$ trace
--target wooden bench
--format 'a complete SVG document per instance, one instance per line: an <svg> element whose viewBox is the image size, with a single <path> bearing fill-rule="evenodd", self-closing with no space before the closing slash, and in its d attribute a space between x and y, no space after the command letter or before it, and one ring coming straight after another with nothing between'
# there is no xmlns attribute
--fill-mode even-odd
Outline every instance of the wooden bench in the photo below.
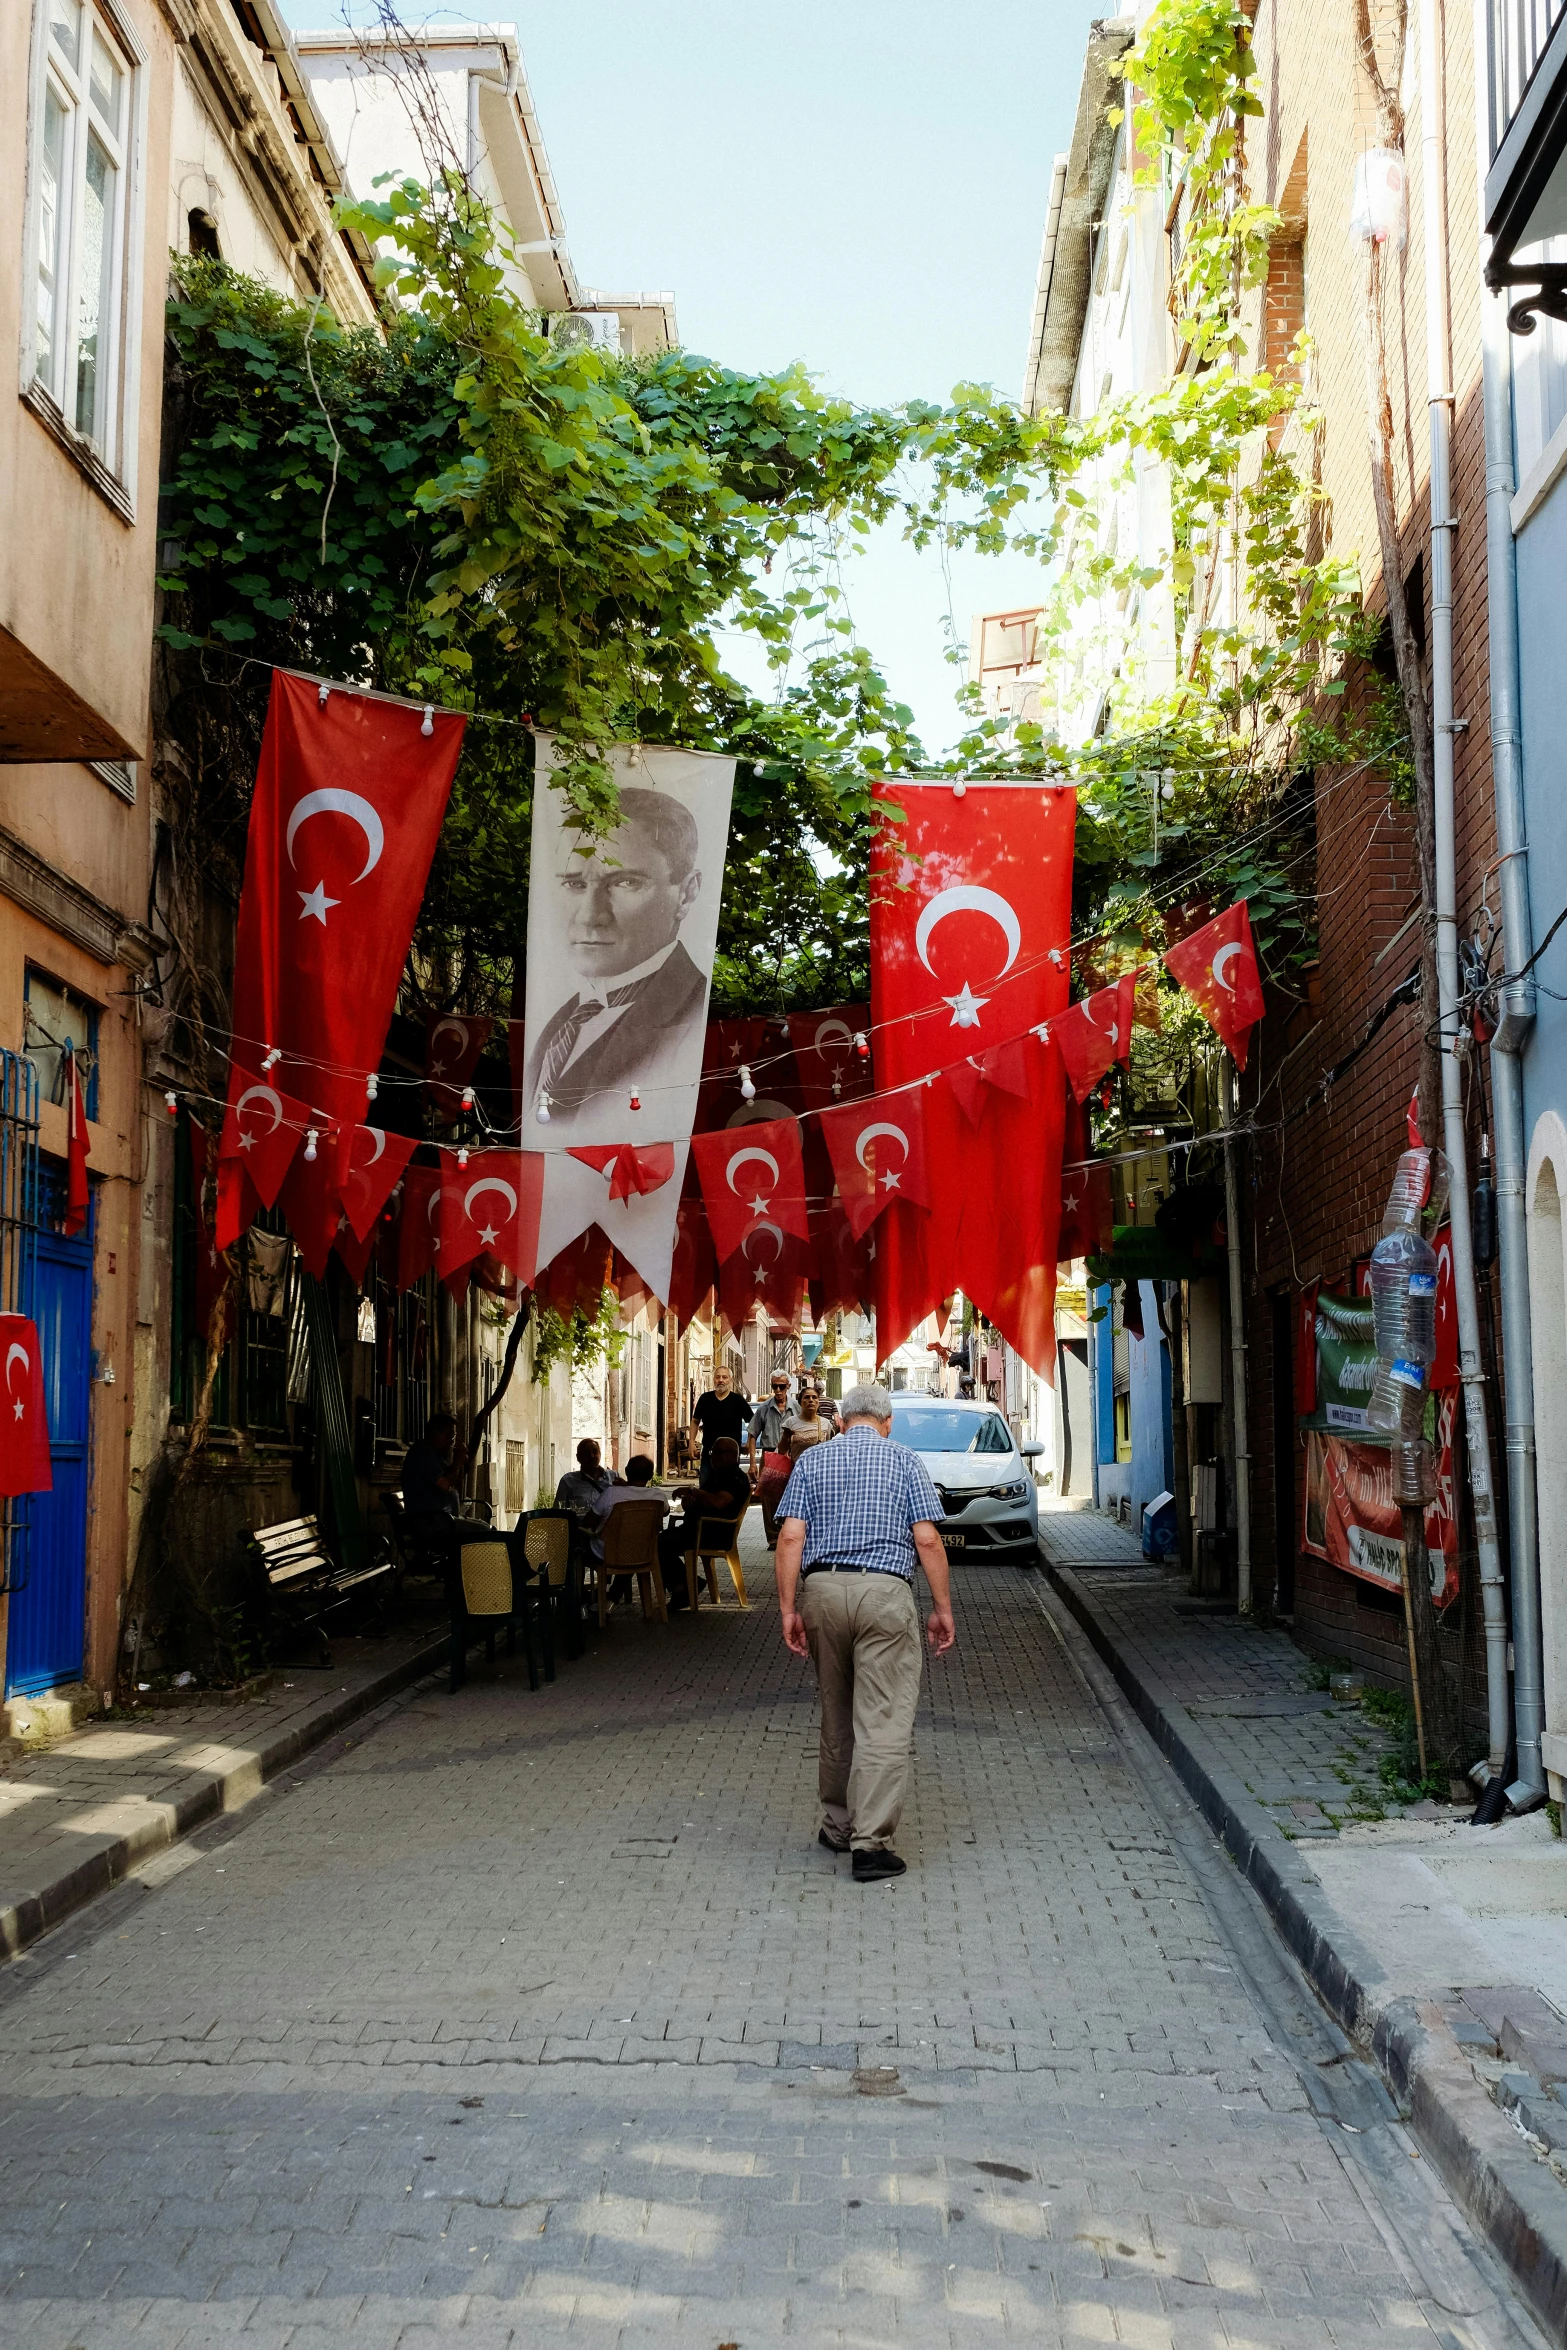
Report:
<svg viewBox="0 0 1567 2350"><path fill-rule="evenodd" d="M325 1627L325 1616L359 1599L373 1595L378 1617L392 1588L394 1565L384 1554L365 1566L350 1568L337 1565L324 1546L318 1519L313 1514L252 1531L250 1545L264 1577L273 1614L295 1629L313 1629L323 1667L332 1663Z"/></svg>

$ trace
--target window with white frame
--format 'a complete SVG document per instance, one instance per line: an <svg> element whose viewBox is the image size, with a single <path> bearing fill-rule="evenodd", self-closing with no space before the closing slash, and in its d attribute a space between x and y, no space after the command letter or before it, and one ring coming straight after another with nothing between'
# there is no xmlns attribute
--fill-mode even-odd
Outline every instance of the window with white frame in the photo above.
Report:
<svg viewBox="0 0 1567 2350"><path fill-rule="evenodd" d="M40 0L32 130L29 278L32 382L46 391L63 417L111 469L117 469L125 388L125 331L137 66L113 15L96 0Z"/></svg>

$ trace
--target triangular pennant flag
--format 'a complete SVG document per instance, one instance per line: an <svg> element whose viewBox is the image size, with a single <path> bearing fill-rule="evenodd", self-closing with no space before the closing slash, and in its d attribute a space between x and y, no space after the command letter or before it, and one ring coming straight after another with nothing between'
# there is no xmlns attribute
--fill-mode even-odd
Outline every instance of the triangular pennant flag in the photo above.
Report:
<svg viewBox="0 0 1567 2350"><path fill-rule="evenodd" d="M1099 990L1052 1018L1048 1027L1059 1048L1073 1096L1081 1104L1113 1064L1129 1058L1137 975L1131 972L1116 983Z"/></svg>
<svg viewBox="0 0 1567 2350"><path fill-rule="evenodd" d="M843 1211L851 1234L857 1242L892 1201L902 1200L924 1209L930 1205L926 1152L924 1086L915 1086L898 1093L846 1104L820 1113L820 1125L829 1153Z"/></svg>
<svg viewBox="0 0 1567 2350"><path fill-rule="evenodd" d="M1015 1038L949 1067L942 1073L970 1124L977 1126L991 1087L997 1087L1019 1099L1030 1099L1031 1089L1027 1038Z"/></svg>
<svg viewBox="0 0 1567 2350"><path fill-rule="evenodd" d="M89 1212L88 1149L87 1118L79 1062L73 1050L70 1055L70 1081L67 1165L67 1205L61 1228L66 1237L74 1237L87 1223Z"/></svg>
<svg viewBox="0 0 1567 2350"><path fill-rule="evenodd" d="M1264 1002L1246 901L1241 900L1167 950L1163 958L1165 968L1196 1001L1239 1067L1245 1069L1249 1030L1263 1016Z"/></svg>
<svg viewBox="0 0 1567 2350"><path fill-rule="evenodd" d="M758 1229L777 1233L781 1250L786 1235L808 1244L810 1231L800 1127L797 1119L787 1116L693 1137L691 1148L698 1170L715 1251L721 1264L742 1246L748 1234Z"/></svg>
<svg viewBox="0 0 1567 2350"><path fill-rule="evenodd" d="M378 1127L357 1125L341 1129L335 1145L336 1181L345 1214L356 1239L367 1240L418 1145L415 1138L390 1133Z"/></svg>
<svg viewBox="0 0 1567 2350"><path fill-rule="evenodd" d="M466 1018L458 1015L430 1013L427 1022L425 1078L431 1104L438 1121L449 1126L461 1113L463 1092L474 1073L495 1024L490 1018Z"/></svg>
<svg viewBox="0 0 1567 2350"><path fill-rule="evenodd" d="M261 1205L270 1207L276 1202L286 1174L310 1127L324 1132L332 1123L237 1062L232 1063L227 1107L219 1143L219 1160L239 1162Z"/></svg>
<svg viewBox="0 0 1567 2350"><path fill-rule="evenodd" d="M532 1283L537 1269L538 1230L544 1163L542 1154L498 1147L468 1153L466 1165L459 1167L456 1153L444 1154L438 1216L439 1241L438 1268L443 1282L449 1282L483 1252L510 1268L524 1283Z"/></svg>
<svg viewBox="0 0 1567 2350"><path fill-rule="evenodd" d="M403 1176L401 1213L398 1227L397 1286L400 1291L410 1288L429 1271L436 1260L438 1236L437 1229L443 1169L434 1167L410 1165Z"/></svg>

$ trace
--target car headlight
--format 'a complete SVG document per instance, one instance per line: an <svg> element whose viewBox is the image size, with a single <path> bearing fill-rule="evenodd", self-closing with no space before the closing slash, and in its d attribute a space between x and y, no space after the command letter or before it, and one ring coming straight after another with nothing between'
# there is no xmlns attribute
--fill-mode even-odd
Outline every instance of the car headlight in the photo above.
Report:
<svg viewBox="0 0 1567 2350"><path fill-rule="evenodd" d="M1026 1480L1022 1479L992 1488L991 1493L993 1498L1012 1500L1025 1498L1029 1488Z"/></svg>

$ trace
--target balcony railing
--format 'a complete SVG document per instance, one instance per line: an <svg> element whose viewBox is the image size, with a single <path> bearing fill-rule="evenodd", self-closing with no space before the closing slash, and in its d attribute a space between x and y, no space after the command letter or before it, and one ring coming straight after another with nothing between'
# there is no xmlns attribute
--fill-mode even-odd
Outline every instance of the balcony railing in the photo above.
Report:
<svg viewBox="0 0 1567 2350"><path fill-rule="evenodd" d="M1490 102L1490 156L1495 158L1518 111L1554 29L1567 10L1567 0L1489 0Z"/></svg>

